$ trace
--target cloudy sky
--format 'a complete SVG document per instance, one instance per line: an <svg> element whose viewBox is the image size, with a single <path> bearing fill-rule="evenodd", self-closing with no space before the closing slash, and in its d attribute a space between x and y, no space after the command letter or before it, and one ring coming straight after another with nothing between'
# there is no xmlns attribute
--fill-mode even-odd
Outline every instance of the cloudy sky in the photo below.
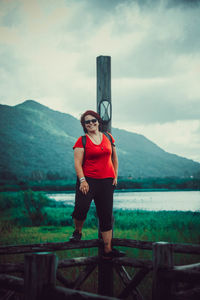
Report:
<svg viewBox="0 0 200 300"><path fill-rule="evenodd" d="M112 84L113 126L142 134L154 142L165 150L200 162L200 86L199 82L200 64L200 1L189 0L71 0L0 0L0 104L15 105L29 99L33 99L56 110L71 114L78 118L82 112L88 109L96 109L96 57L100 55L110 55L112 62Z"/></svg>

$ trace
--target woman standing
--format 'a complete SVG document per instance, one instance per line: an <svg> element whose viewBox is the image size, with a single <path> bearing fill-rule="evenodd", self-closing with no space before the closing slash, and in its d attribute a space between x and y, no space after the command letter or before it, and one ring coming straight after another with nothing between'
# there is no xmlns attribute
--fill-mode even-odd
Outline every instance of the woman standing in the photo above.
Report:
<svg viewBox="0 0 200 300"><path fill-rule="evenodd" d="M108 258L124 256L124 253L112 248L111 242L112 240L112 222L113 200L113 194L114 188L117 184L118 164L118 160L113 137L110 135L112 141L112 145L108 138L101 130L102 121L100 117L96 112L90 110L81 115L81 124L86 135L86 143L84 146L82 137L79 137L74 146L74 160L77 177L75 205L72 215L75 225L75 229L69 241L80 241L82 234L82 228L92 201L94 199L99 220L99 224L104 244L103 258Z"/></svg>

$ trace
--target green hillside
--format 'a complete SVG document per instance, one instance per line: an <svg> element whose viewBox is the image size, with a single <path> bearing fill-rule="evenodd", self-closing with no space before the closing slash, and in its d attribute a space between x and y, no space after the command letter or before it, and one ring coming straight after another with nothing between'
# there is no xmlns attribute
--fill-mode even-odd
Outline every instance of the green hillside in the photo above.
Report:
<svg viewBox="0 0 200 300"><path fill-rule="evenodd" d="M83 134L79 120L68 114L55 111L32 100L28 100L23 103L13 107L5 105L0 105L0 178L35 179L43 179L56 177L65 178L71 178L75 176L73 158L73 152L72 147L78 137ZM148 139L141 135L123 130L113 128L112 134L115 137L119 159L119 175L124 176L143 177L190 176L200 171L200 164L191 160L172 154L166 152Z"/></svg>

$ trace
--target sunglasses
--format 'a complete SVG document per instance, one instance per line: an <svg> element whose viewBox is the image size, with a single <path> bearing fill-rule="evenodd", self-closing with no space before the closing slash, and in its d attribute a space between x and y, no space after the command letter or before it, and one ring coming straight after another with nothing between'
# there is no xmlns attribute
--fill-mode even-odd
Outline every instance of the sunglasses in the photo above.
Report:
<svg viewBox="0 0 200 300"><path fill-rule="evenodd" d="M91 121L93 124L97 122L97 119L90 119L92 120L87 120L83 122L86 124L90 124Z"/></svg>

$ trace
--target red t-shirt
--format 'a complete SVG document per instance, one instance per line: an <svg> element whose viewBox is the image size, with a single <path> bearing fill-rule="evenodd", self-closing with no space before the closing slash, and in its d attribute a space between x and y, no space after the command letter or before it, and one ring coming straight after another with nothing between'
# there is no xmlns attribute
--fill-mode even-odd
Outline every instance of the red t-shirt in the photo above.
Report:
<svg viewBox="0 0 200 300"><path fill-rule="evenodd" d="M84 154L83 171L85 176L97 179L110 178L115 178L115 173L112 161L112 147L110 142L108 138L103 134L103 136L101 144L97 145L93 143L91 139L86 135L85 156ZM83 148L82 139L80 136L73 147L73 149L78 148ZM112 136L111 135L112 141L114 144L114 140Z"/></svg>

